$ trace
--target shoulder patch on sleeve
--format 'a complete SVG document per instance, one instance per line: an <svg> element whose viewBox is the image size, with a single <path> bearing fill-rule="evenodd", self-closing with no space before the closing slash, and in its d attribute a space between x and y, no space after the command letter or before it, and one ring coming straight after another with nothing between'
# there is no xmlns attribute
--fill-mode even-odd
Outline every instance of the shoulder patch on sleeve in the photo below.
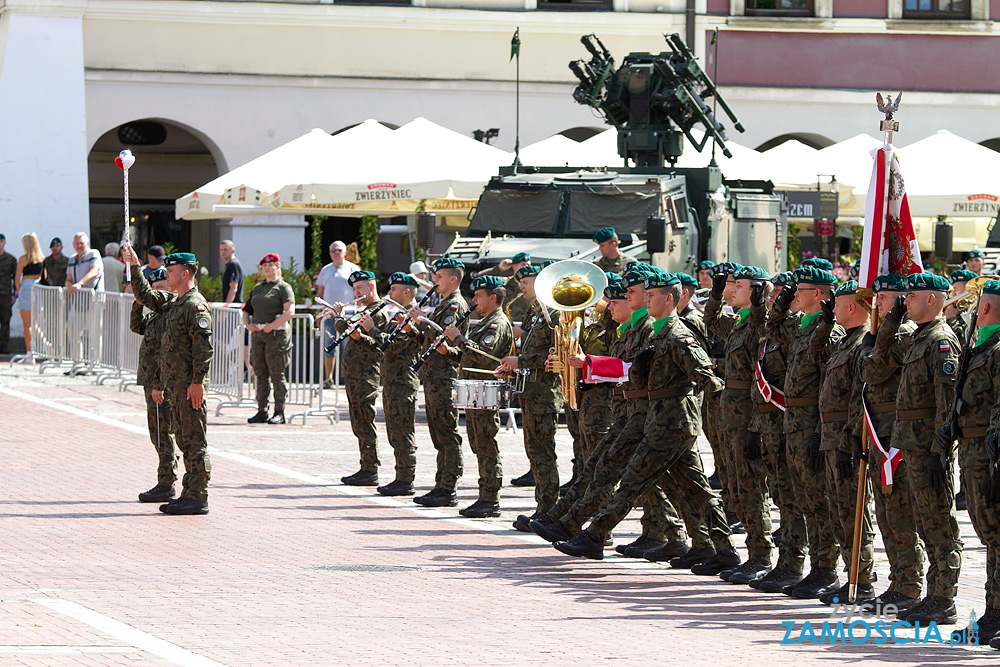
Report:
<svg viewBox="0 0 1000 667"><path fill-rule="evenodd" d="M201 305L197 305L197 310L200 311L204 311L206 310L205 306Z"/></svg>
<svg viewBox="0 0 1000 667"><path fill-rule="evenodd" d="M951 346L949 342L947 341L941 341L939 345L939 352L948 352L951 350Z"/></svg>
<svg viewBox="0 0 1000 667"><path fill-rule="evenodd" d="M458 309L458 304L454 303L453 303L449 305L449 309L454 311Z"/></svg>
<svg viewBox="0 0 1000 667"><path fill-rule="evenodd" d="M942 371L946 374L951 375L955 373L957 369L955 363L951 361L945 361L942 367Z"/></svg>
<svg viewBox="0 0 1000 667"><path fill-rule="evenodd" d="M207 329L209 325L209 320L205 317L199 317L197 321L198 326L203 329Z"/></svg>

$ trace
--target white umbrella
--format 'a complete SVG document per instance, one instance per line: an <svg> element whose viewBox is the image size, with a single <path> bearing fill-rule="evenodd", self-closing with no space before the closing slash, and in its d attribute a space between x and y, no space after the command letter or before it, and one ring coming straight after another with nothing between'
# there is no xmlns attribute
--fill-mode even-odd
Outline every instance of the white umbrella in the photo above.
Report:
<svg viewBox="0 0 1000 667"><path fill-rule="evenodd" d="M533 144L527 146L520 150L519 158L522 165L533 166L557 166L577 167L587 163L582 157L585 153L581 148L581 143L560 134L556 134Z"/></svg>
<svg viewBox="0 0 1000 667"><path fill-rule="evenodd" d="M945 129L897 151L913 215L929 217L944 215L951 217L996 217L1000 197L1000 153L953 134Z"/></svg>

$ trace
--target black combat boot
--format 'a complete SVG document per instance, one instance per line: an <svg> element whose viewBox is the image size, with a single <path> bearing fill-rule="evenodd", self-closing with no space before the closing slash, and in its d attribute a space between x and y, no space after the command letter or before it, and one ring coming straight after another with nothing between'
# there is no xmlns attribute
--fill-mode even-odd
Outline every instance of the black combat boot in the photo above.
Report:
<svg viewBox="0 0 1000 667"><path fill-rule="evenodd" d="M872 600L875 596L873 586L869 583L857 583L855 591L855 597L853 601L849 599L850 585L849 581L838 589L823 594L819 596L819 601L824 604L828 605L860 604Z"/></svg>
<svg viewBox="0 0 1000 667"><path fill-rule="evenodd" d="M642 535L634 541L628 544L616 546L615 550L620 554L632 558L643 558L647 550L663 547L664 542Z"/></svg>
<svg viewBox="0 0 1000 667"><path fill-rule="evenodd" d="M878 596L863 603L862 607L867 611L879 616L886 615L889 611L895 614L911 608L917 604L919 600L908 596L900 592L891 590L887 590Z"/></svg>
<svg viewBox="0 0 1000 667"><path fill-rule="evenodd" d="M727 579L730 583L739 584L748 584L752 581L762 578L772 570L772 566L770 560L757 558L751 558L738 567Z"/></svg>
<svg viewBox="0 0 1000 667"><path fill-rule="evenodd" d="M346 485L355 486L377 486L379 481L377 472L370 472L362 469L351 475L347 476L341 478L341 482Z"/></svg>
<svg viewBox="0 0 1000 667"><path fill-rule="evenodd" d="M947 625L956 623L957 619L957 611L953 599L941 596L930 596L929 602L923 605L918 609L908 614L905 620L913 625L918 622L925 626L932 621L939 625Z"/></svg>
<svg viewBox="0 0 1000 667"><path fill-rule="evenodd" d="M672 541L666 543L659 547L645 551L642 557L651 562L668 562L674 559L685 555L690 549L686 542L678 541Z"/></svg>
<svg viewBox="0 0 1000 667"><path fill-rule="evenodd" d="M690 549L681 556L673 558L669 561L671 568L678 569L689 569L693 566L707 561L716 555L715 547L705 547L703 548L694 548Z"/></svg>
<svg viewBox="0 0 1000 667"><path fill-rule="evenodd" d="M793 571L779 565L779 566L760 579L755 581L750 581L750 586L766 593L781 593L786 587L793 587L803 580L803 576L802 572Z"/></svg>
<svg viewBox="0 0 1000 667"><path fill-rule="evenodd" d="M460 515L470 518L480 518L499 517L501 513L499 503L478 500L470 506L459 511Z"/></svg>
<svg viewBox="0 0 1000 667"><path fill-rule="evenodd" d="M377 491L382 495L389 496L399 496L414 495L414 488L412 482L407 482L399 480L395 480L386 485L377 487Z"/></svg>
<svg viewBox="0 0 1000 667"><path fill-rule="evenodd" d="M587 531L583 531L570 541L562 541L554 543L553 546L559 551L568 555L596 560L603 560L604 540L599 540Z"/></svg>
<svg viewBox="0 0 1000 667"><path fill-rule="evenodd" d="M530 520L529 525L532 532L550 542L561 542L573 540L574 536L561 521L551 522L546 521L541 517Z"/></svg>
<svg viewBox="0 0 1000 667"><path fill-rule="evenodd" d="M535 486L535 482L532 471L530 471L519 477L511 479L510 484L511 486L522 487L531 487Z"/></svg>
<svg viewBox="0 0 1000 667"><path fill-rule="evenodd" d="M985 612L978 620L977 618L980 645L985 645L993 638L1000 635L1000 610L987 604Z"/></svg>
<svg viewBox="0 0 1000 667"><path fill-rule="evenodd" d="M710 558L702 562L691 567L692 573L703 576L713 576L717 575L727 568L736 568L740 563L740 557L733 548L728 548L718 552Z"/></svg>
<svg viewBox="0 0 1000 667"><path fill-rule="evenodd" d="M251 424L266 423L268 420L268 415L266 411L258 411L255 415L247 420L247 423Z"/></svg>
<svg viewBox="0 0 1000 667"><path fill-rule="evenodd" d="M181 496L166 504L160 506L159 509L162 513L173 515L204 515L209 513L208 503L204 501L199 501Z"/></svg>
<svg viewBox="0 0 1000 667"><path fill-rule="evenodd" d="M430 492L422 496L413 499L414 503L427 507L452 507L457 506L457 497L455 492L440 488L435 488Z"/></svg>
<svg viewBox="0 0 1000 667"><path fill-rule="evenodd" d="M840 585L837 573L831 569L812 569L810 572L800 583L789 590L783 591L789 595L801 599L816 599L824 593L836 590Z"/></svg>
<svg viewBox="0 0 1000 667"><path fill-rule="evenodd" d="M174 485L167 485L158 484L149 490L141 493L138 496L139 501L145 503L151 503L158 502L163 503L172 500L176 495Z"/></svg>

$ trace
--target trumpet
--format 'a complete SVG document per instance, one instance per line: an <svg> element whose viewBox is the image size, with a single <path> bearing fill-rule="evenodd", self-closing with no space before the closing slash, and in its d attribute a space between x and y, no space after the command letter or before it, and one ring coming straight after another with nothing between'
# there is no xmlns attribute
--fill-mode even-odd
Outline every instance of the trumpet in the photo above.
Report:
<svg viewBox="0 0 1000 667"><path fill-rule="evenodd" d="M568 364L569 357L578 355L580 351L579 338L583 325L583 311L600 301L607 283L606 273L594 264L578 260L564 260L552 264L539 272L534 282L536 297L543 307L544 315L546 306L560 312L559 320L555 325L555 343L552 351L555 358L550 364L550 370L559 374L562 396L572 409L579 409L576 389L579 371Z"/></svg>
<svg viewBox="0 0 1000 667"><path fill-rule="evenodd" d="M965 292L953 296L944 301L945 308L953 305L960 310L968 310L974 307L983 288L986 282L990 280L1000 280L1000 276L994 275L983 275L968 281L965 286Z"/></svg>

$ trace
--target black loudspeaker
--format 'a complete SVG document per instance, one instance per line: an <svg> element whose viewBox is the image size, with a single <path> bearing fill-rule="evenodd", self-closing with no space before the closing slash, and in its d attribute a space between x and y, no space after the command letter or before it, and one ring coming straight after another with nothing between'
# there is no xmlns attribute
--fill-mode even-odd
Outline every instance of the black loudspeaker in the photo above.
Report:
<svg viewBox="0 0 1000 667"><path fill-rule="evenodd" d="M947 260L951 259L953 252L953 242L954 232L952 223L945 221L938 221L935 226L934 241L934 255L939 258Z"/></svg>
<svg viewBox="0 0 1000 667"><path fill-rule="evenodd" d="M417 246L427 252L433 251L436 223L436 213L418 212L417 217L416 240Z"/></svg>
<svg viewBox="0 0 1000 667"><path fill-rule="evenodd" d="M647 251L651 254L656 253L661 253L666 251L666 220L664 216L655 215L647 217L646 234Z"/></svg>

